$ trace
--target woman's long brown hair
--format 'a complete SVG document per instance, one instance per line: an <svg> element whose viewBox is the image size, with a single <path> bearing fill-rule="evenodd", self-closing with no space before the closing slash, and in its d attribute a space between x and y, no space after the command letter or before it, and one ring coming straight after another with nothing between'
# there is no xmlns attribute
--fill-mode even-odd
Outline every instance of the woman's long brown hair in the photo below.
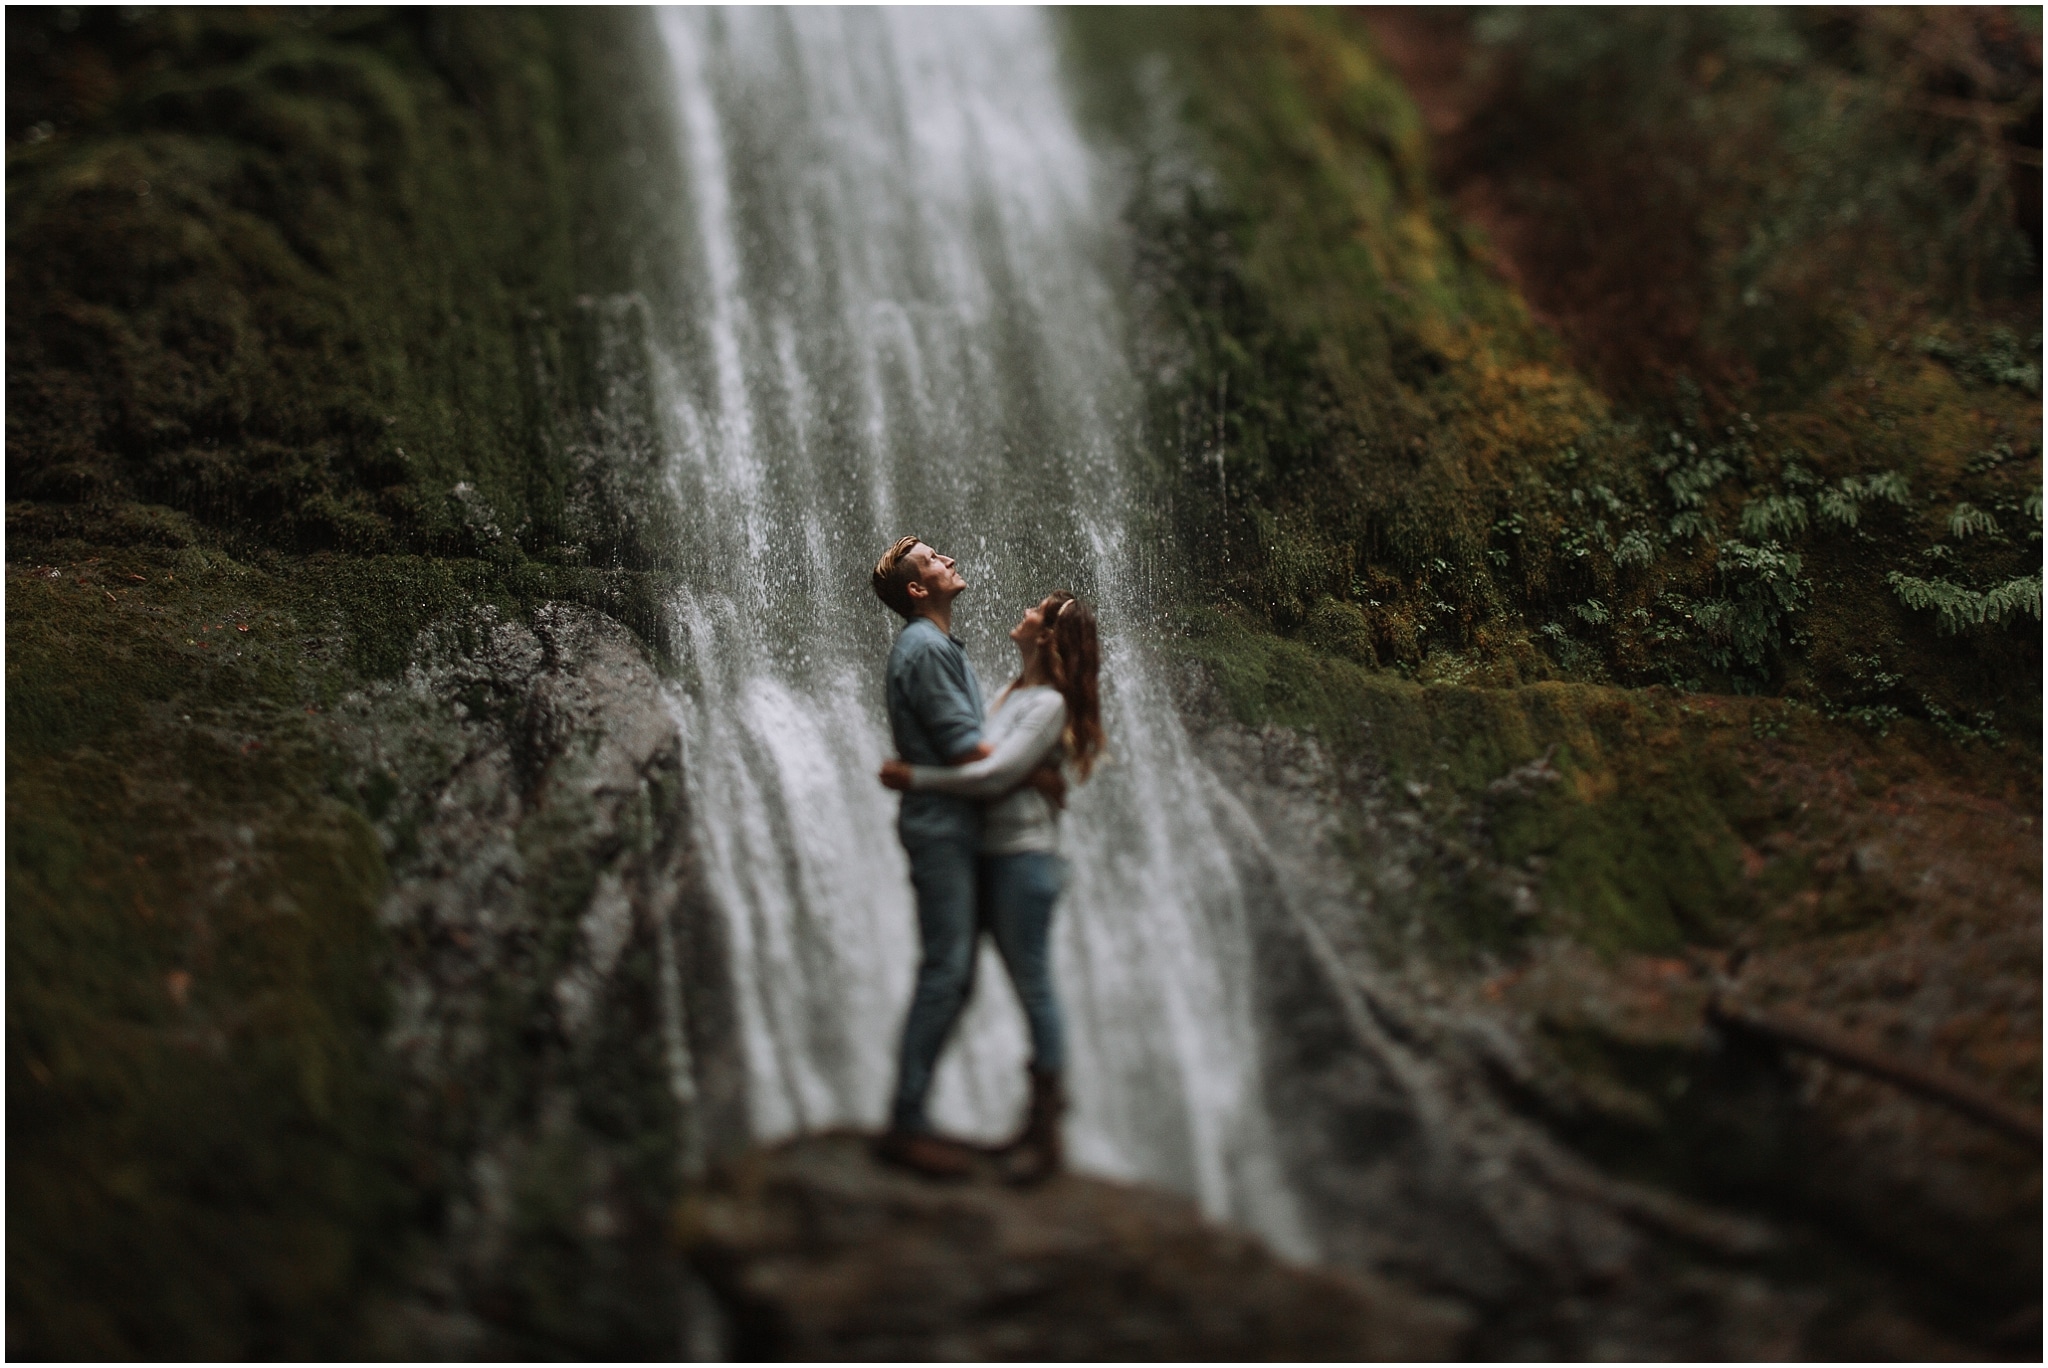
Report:
<svg viewBox="0 0 2048 1368"><path fill-rule="evenodd" d="M1047 596L1038 649L1049 676L1067 704L1067 721L1064 738L1067 755L1080 778L1085 781L1104 745L1099 698L1099 648L1096 618L1089 604L1062 589Z"/></svg>

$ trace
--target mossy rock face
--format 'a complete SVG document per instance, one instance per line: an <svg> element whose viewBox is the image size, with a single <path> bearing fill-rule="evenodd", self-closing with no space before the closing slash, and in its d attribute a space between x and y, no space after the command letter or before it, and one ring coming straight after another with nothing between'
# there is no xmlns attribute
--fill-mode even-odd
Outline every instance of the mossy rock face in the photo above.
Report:
<svg viewBox="0 0 2048 1368"><path fill-rule="evenodd" d="M377 1344L393 1352L554 1345L568 1353L666 1345L673 1335L672 1285L633 1292L616 1263L635 1238L648 1246L628 1264L662 1278L664 1199L683 1167L667 1040L694 1021L658 985L655 921L685 907L686 868L634 874L679 828L673 730L643 645L592 607L523 599L487 563L405 558L281 562L262 572L219 553L104 548L104 556L10 567L10 1019L14 1345L118 1354L149 1346L229 1357ZM485 1067L393 1068L393 978L417 977L472 926L388 926L415 873L509 841L510 882L533 897L530 917L503 932L537 957L479 1001L459 983L419 984L444 1011L482 1010L462 1031L496 1052ZM508 1265L462 1269L454 1284L480 1317L452 1343L441 1321L416 1322L393 1281L437 1249L435 1209L474 1200L466 1174L480 1147L510 1147L521 1187ZM525 793L536 818L450 834L451 775L470 774L495 747L505 758L486 807ZM543 1107L542 1044L575 1014L584 1101ZM533 575L632 617L617 576L533 566ZM636 733L654 737L622 785L573 775ZM684 944L706 981L688 984L692 1002L717 1004L721 951ZM707 1077L718 1078L719 1017L695 1025ZM549 688L522 683L543 654L525 620L548 630ZM527 643L525 673L489 653L506 631ZM583 1252L568 1261L520 1256L565 1237ZM582 927L602 902L624 935ZM411 711L365 700L417 697Z"/></svg>
<svg viewBox="0 0 2048 1368"><path fill-rule="evenodd" d="M1415 683L1276 636L1245 615L1199 610L1160 645L1192 668L1189 701L1209 745L1254 799L1267 840L1312 891L1295 911L1348 954L1392 1040L1364 1051L1407 1049L1495 1095L1616 1175L1764 1218L1806 1254L1772 1263L1774 1287L1808 1286L1833 1308L1805 1352L1900 1340L1853 1308L1899 1296L1917 1322L1972 1343L2028 1296L2039 1232L2038 1155L1966 1118L1879 1082L1711 1029L1705 1007L1716 993L1848 1026L1906 1059L1930 1058L2026 1106L2039 1096L2039 774L2031 759L1902 721L1883 737L1781 701L1560 683L1499 687ZM1347 1165L1383 1164L1407 1142L1398 1104L1365 1090L1316 991L1282 973L1264 985L1281 997L1282 1083L1312 1163L1304 1180L1345 1210ZM1418 1195L1401 1221L1434 1221L1455 1198ZM1263 791L1274 774L1312 775L1310 798ZM1260 957L1285 967L1301 954L1271 927Z"/></svg>
<svg viewBox="0 0 2048 1368"><path fill-rule="evenodd" d="M576 604L553 603L514 618L487 606L421 633L404 675L345 696L332 714L339 786L362 796L394 871L382 918L394 942L389 987L397 1006L388 1036L409 1133L430 1171L422 1190L445 1211L449 1234L421 1243L403 1285L389 1290L372 1311L376 1352L393 1357L490 1357L536 1352L657 1356L671 1351L686 1316L667 1220L682 1181L746 1135L724 986L725 949L697 888L682 781L680 740L647 654L617 622Z"/></svg>
<svg viewBox="0 0 2048 1368"><path fill-rule="evenodd" d="M1902 111L1897 93L1946 81L1904 17L1871 15L1834 25L1793 16L1629 15L1586 26L1527 17L1381 16L1212 10L1152 20L1093 10L1069 19L1086 111L1107 136L1136 144L1134 300L1158 333L1152 426L1197 595L1230 602L1272 628L1362 660L1355 622L1333 642L1329 601L1365 617L1375 659L1412 670L1790 695L1837 714L1917 717L1952 731L2029 737L2039 728L2039 267L2001 144ZM2025 119L2024 36L1998 18L1937 23L1954 53L1989 52L1984 101ZM1458 208L1496 216L1508 240L1490 244L1446 202L1446 179L1464 192ZM1856 216L1829 215L1817 201L1846 180L1859 181ZM1560 331L1538 326L1515 281L1531 281ZM1428 134L1403 79L1415 80L1442 133ZM1682 259L1639 251L1647 222ZM1967 188L1949 178L1960 165L1983 169ZM1596 209L1623 222L1589 233Z"/></svg>
<svg viewBox="0 0 2048 1368"><path fill-rule="evenodd" d="M643 45L633 19L442 12L46 11L9 15L8 310L9 1351L34 1356L307 1357L416 1344L403 1277L439 1245L472 1138L409 1123L408 1079L389 1053L393 969L415 951L378 919L420 851L400 788L359 778L336 708L416 666L425 629L473 642L480 613L523 624L548 611L607 615L641 670L660 635L662 501L645 497L652 447L646 392L610 378L644 341L644 308L618 291L621 259L599 228L642 214L648 174L623 162ZM581 1247L578 1258L540 1261L503 1316L499 1352L645 1353L662 1296L625 1308L588 1290L627 1237L581 1236L598 1152L675 1173L673 1101L608 1138L618 1119L557 1127L522 1183L522 1241ZM602 822L576 807L533 855L548 868L547 935L568 944L607 855L554 858ZM461 762L462 728L445 718L426 728L427 771Z"/></svg>
<svg viewBox="0 0 2048 1368"><path fill-rule="evenodd" d="M1753 902L1741 886L1738 827L1756 803L1723 739L1748 725L1745 706L1557 682L1509 689L1416 684L1272 636L1227 614L1191 614L1178 644L1216 680L1232 716L1250 726L1279 722L1320 737L1341 763L1362 766L1361 779L1503 871L1516 871L1508 882L1460 879L1437 890L1435 935L1447 952L1503 951L1539 931L1562 931L1605 952L1672 953L1685 944L1725 944ZM1530 915L1529 893L1550 910L1541 917Z"/></svg>
<svg viewBox="0 0 2048 1368"><path fill-rule="evenodd" d="M329 790L317 713L320 681L268 583L186 557L128 555L90 565L9 567L9 784L10 1348L17 1352L125 1355L160 1351L233 1357L306 1353L346 1341L363 1282L390 1270L408 1214L403 1138L379 1040L388 1013L376 912L386 879L384 856L364 816Z"/></svg>
<svg viewBox="0 0 2048 1368"><path fill-rule="evenodd" d="M10 147L8 475L17 535L69 535L118 544L250 543L285 551L434 552L645 567L660 558L659 501L644 498L645 397L604 374L605 350L632 349L645 318L611 297L622 268L607 228L646 212L620 131L641 113L627 96L591 93L635 62L631 21L558 22L538 14L370 13L344 17L90 14L70 31L52 19L23 20L17 104L33 119L87 68L106 71L108 90L92 111L35 127L53 133ZM608 440L625 459L594 462L590 447Z"/></svg>
<svg viewBox="0 0 2048 1368"><path fill-rule="evenodd" d="M2038 1160L1944 1112L1776 1055L1735 1062L1698 1020L1703 993L1723 984L1867 1029L2028 1103L2038 1092L2040 537L2038 176L2009 170L2040 80L2024 17L1618 12L1614 15L1190 13L1155 22L1094 10L1070 19L1085 111L1108 136L1136 143L1134 300L1158 330L1152 432L1189 562L1185 611L1161 644L1204 679L1195 707L1265 736L1291 732L1323 756L1352 903L1327 918L1442 1009L1436 1028L1516 1042L1485 1071L1524 1107L1604 1164L1657 1184L1827 1230L1831 1292L1853 1306L1895 1295L1843 1290L1880 1264L1925 1322L2007 1353L2038 1261ZM2010 124L1949 128L1900 101L1960 80ZM1842 1310L1812 1353L1894 1343L1876 1311Z"/></svg>

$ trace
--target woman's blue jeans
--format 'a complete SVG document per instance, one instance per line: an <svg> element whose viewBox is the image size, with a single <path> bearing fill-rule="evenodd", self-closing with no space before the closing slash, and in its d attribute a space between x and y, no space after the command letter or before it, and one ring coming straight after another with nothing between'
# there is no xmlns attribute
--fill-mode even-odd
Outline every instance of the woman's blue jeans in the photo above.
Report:
<svg viewBox="0 0 2048 1368"><path fill-rule="evenodd" d="M1026 1015L1036 1068L1058 1072L1063 1066L1063 1033L1051 980L1049 940L1052 910L1065 882L1065 861L1049 852L978 856L954 842L930 842L909 848L913 884L916 892L922 955L902 1038L892 1124L900 1130L926 1130L926 1102L938 1057L973 989L979 929L992 933Z"/></svg>
<svg viewBox="0 0 2048 1368"><path fill-rule="evenodd" d="M1024 852L1004 855L983 855L980 866L982 903L985 923L992 933L1024 1013L1031 1038L1033 1068L1058 1073L1064 1068L1063 1024L1052 980L1050 936L1053 908L1066 882L1066 862L1053 852Z"/></svg>

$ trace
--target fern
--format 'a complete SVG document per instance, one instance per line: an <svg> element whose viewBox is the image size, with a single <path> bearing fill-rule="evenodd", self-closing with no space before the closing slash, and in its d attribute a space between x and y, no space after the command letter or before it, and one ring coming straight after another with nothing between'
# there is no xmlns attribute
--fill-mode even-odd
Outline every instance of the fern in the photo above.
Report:
<svg viewBox="0 0 2048 1368"><path fill-rule="evenodd" d="M1562 625L1552 622L1543 625L1539 630L1550 642L1559 665L1568 672L1578 670L1591 654L1587 648L1572 638Z"/></svg>
<svg viewBox="0 0 2048 1368"><path fill-rule="evenodd" d="M1857 497L1839 488L1830 487L1821 489L1816 496L1816 511L1822 521L1845 527L1855 527L1859 520L1859 509Z"/></svg>
<svg viewBox="0 0 2048 1368"><path fill-rule="evenodd" d="M1742 532L1747 536L1760 539L1782 536L1788 537L1805 530L1809 522L1805 500L1796 495L1771 494L1748 502L1742 510L1740 522Z"/></svg>
<svg viewBox="0 0 2048 1368"><path fill-rule="evenodd" d="M1574 605L1571 611L1590 625L1602 625L1609 621L1609 612L1603 603L1596 599L1591 599L1581 605Z"/></svg>
<svg viewBox="0 0 2048 1368"><path fill-rule="evenodd" d="M2006 328L1994 328L1984 349L1975 353L1937 336L1924 337L1917 342L1919 350L1958 371L1989 383L2014 386L2037 396L2040 392L2040 366L2026 354L2039 349L2040 339L2038 333L2026 347L2016 335Z"/></svg>
<svg viewBox="0 0 2048 1368"><path fill-rule="evenodd" d="M1762 667L1780 646L1786 619L1803 605L1808 587L1799 577L1803 559L1774 541L1755 546L1731 540L1717 547L1717 568L1730 593L1728 598L1703 603L1695 610L1694 619L1710 638L1730 644L1735 655L1752 668Z"/></svg>
<svg viewBox="0 0 2048 1368"><path fill-rule="evenodd" d="M1692 618L1696 625L1712 639L1732 639L1735 614L1735 605L1726 599L1702 600L1693 607Z"/></svg>
<svg viewBox="0 0 2048 1368"><path fill-rule="evenodd" d="M2002 623L2008 618L2023 612L2037 620L2041 617L2042 584L2039 576L2024 576L2011 579L1983 594L1985 622Z"/></svg>
<svg viewBox="0 0 2048 1368"><path fill-rule="evenodd" d="M1963 745L1981 742L1998 745L2002 738L1995 724L1995 712L1982 710L1975 715L1974 724L1953 716L1923 693L1921 699L1923 709L1934 726L1951 740Z"/></svg>
<svg viewBox="0 0 2048 1368"><path fill-rule="evenodd" d="M1975 372L1989 382L2013 386L2039 395L2041 378L2039 365L2030 359L2017 336L2006 328L1994 328L1987 346L1975 359ZM2039 351L2040 341L2038 334L2033 340L2032 350Z"/></svg>
<svg viewBox="0 0 2048 1368"><path fill-rule="evenodd" d="M1904 478L1896 470L1862 477L1843 477L1834 487L1825 487L1816 494L1816 508L1821 520L1840 526L1853 528L1859 523L1861 505L1877 499L1904 507L1910 500L1910 489Z"/></svg>
<svg viewBox="0 0 2048 1368"><path fill-rule="evenodd" d="M1613 561L1618 566L1645 565L1651 561L1654 553L1649 537L1641 530L1631 530L1621 538L1613 553Z"/></svg>
<svg viewBox="0 0 2048 1368"><path fill-rule="evenodd" d="M1924 580L1894 571L1886 577L1895 594L1907 608L1917 611L1933 610L1939 614L1941 630L1952 635L1972 626L2001 624L2021 611L2039 620L2041 613L2041 580L2035 576L2017 577L1982 593L1943 579Z"/></svg>
<svg viewBox="0 0 2048 1368"><path fill-rule="evenodd" d="M1718 530L1713 520L1702 512L1687 510L1676 515L1669 522L1669 535L1674 538L1687 537L1714 537Z"/></svg>
<svg viewBox="0 0 2048 1368"><path fill-rule="evenodd" d="M1667 477L1667 484L1674 504L1683 509L1700 509L1705 507L1705 495L1733 473L1729 464L1710 454L1680 466Z"/></svg>
<svg viewBox="0 0 2048 1368"><path fill-rule="evenodd" d="M1944 579L1924 580L1893 570L1886 579L1901 602L1909 609L1916 611L1934 610L1940 614L1943 630L1952 632L1960 631L1971 619L1975 594Z"/></svg>
<svg viewBox="0 0 2048 1368"><path fill-rule="evenodd" d="M1997 468L2006 461L2012 459L2015 454L2009 444L2001 442L1988 449L1978 452L1964 465L1965 473L1973 475L1980 475Z"/></svg>
<svg viewBox="0 0 2048 1368"><path fill-rule="evenodd" d="M2000 530L1997 521L1990 513L1977 509L1968 502L1959 502L1951 513L1948 523L1950 534L1960 541L1976 534L1999 535Z"/></svg>
<svg viewBox="0 0 2048 1368"><path fill-rule="evenodd" d="M1729 541L1719 548L1719 565L1724 575L1761 590L1760 596L1771 600L1788 612L1800 605L1804 587L1798 577L1802 566L1802 557L1772 542L1753 547L1737 541Z"/></svg>

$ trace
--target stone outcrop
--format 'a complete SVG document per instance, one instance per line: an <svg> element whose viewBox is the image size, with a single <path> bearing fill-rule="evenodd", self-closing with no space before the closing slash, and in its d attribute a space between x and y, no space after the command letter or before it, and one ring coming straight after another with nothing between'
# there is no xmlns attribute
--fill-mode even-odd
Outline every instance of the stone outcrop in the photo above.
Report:
<svg viewBox="0 0 2048 1368"><path fill-rule="evenodd" d="M664 1236L669 1201L704 1159L708 1136L737 1098L738 1077L720 1069L723 953L693 883L677 729L644 651L617 622L584 608L549 603L524 624L485 610L420 635L413 664L399 681L351 696L338 711L337 733L395 872L381 915L394 940L396 1014L389 1036L422 1160L437 1169L438 1235L418 1261L407 1290L379 1318L386 1349L401 1356L492 1356L540 1351L674 1353L681 1316L680 1272Z"/></svg>
<svg viewBox="0 0 2048 1368"><path fill-rule="evenodd" d="M1384 1281L1284 1263L1252 1237L1207 1223L1191 1201L1163 1192L1069 1174L1027 1191L1005 1187L986 1177L955 1184L929 1182L877 1163L864 1136L843 1132L800 1139L748 1155L723 1169L683 1207L682 1239L726 1317L724 1349L734 1357L797 1359L1285 1360L1440 1359L1457 1355L1468 1321L1459 1309Z"/></svg>
<svg viewBox="0 0 2048 1368"><path fill-rule="evenodd" d="M1910 963L1942 994L1921 1009L1955 1023L1965 1002L1952 961L2014 963L2039 933L2017 888L1971 907L1943 886L2001 889L2026 820L1999 803L1972 804L1975 833L1907 816L1963 806L1949 784L1899 785L1914 807L1826 795L1861 863L1877 868L1866 828L1886 831L1892 858L1915 875L1885 891L1888 903L1975 925L1940 948L1908 943L1910 916L1833 940L1768 946L1736 976L1733 955L1603 957L1564 936L1535 937L1507 965L1479 958L1476 970L1401 945L1432 880L1516 910L1515 895L1556 897L1499 858L1498 825L1564 785L1539 733L1524 744L1539 757L1469 781L1470 798L1429 807L1430 786L1388 774L1391 729L1347 750L1285 727L1249 728L1226 718L1200 674L1191 674L1181 697L1206 760L1242 803L1243 833L1272 871L1254 933L1272 1103L1322 1256L1332 1265L1390 1273L1461 1298L1477 1315L1468 1351L1483 1358L1943 1358L2034 1353L2039 1320L2023 1287L2039 1241L2039 1153L1927 1100L1712 1026L1705 1007L1718 986L1762 995L1797 971L1836 1020L1869 1019L1871 993L1851 975L1882 954ZM2026 991L2024 976L1987 974L1977 1000ZM1955 850L1998 850L1964 880Z"/></svg>

